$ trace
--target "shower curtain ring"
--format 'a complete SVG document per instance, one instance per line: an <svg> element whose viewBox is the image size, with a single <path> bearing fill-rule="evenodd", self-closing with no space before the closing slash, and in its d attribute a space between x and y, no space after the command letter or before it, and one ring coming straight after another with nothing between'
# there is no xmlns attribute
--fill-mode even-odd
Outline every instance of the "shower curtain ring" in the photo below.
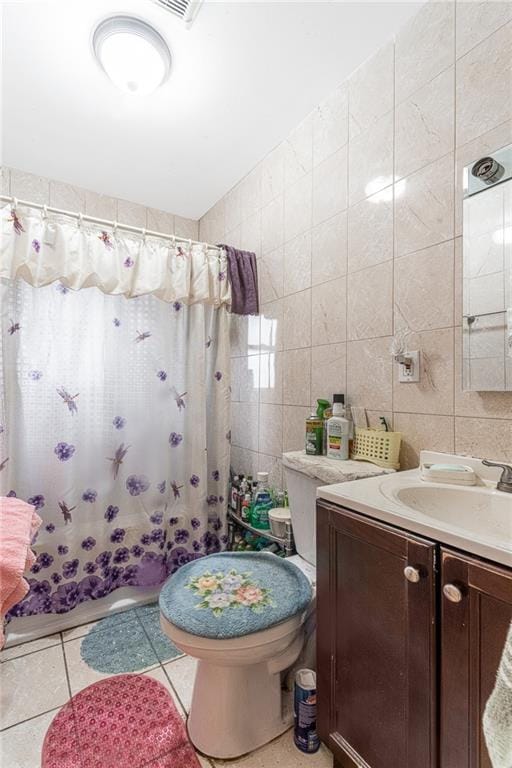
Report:
<svg viewBox="0 0 512 768"><path fill-rule="evenodd" d="M16 197L13 196L12 200L12 204L13 210L16 210L18 205L18 201Z"/></svg>
<svg viewBox="0 0 512 768"><path fill-rule="evenodd" d="M113 222L112 228L114 237L116 237L117 233L118 223L115 219Z"/></svg>
<svg viewBox="0 0 512 768"><path fill-rule="evenodd" d="M82 212L79 212L78 215L78 228L81 228L83 221L83 216Z"/></svg>
<svg viewBox="0 0 512 768"><path fill-rule="evenodd" d="M142 240L145 241L146 239L146 228L142 228Z"/></svg>
<svg viewBox="0 0 512 768"><path fill-rule="evenodd" d="M42 217L44 221L46 221L48 217L48 211L47 206L48 205L44 204L42 210Z"/></svg>

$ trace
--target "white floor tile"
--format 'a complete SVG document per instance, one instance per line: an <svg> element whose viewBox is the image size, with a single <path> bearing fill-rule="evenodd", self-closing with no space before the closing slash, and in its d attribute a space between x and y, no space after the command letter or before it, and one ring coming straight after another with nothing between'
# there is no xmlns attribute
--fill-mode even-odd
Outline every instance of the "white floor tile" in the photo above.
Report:
<svg viewBox="0 0 512 768"><path fill-rule="evenodd" d="M162 667L157 668L157 669L144 673L147 676L151 677L164 685L169 692L178 711L183 720L186 720L187 716L168 679ZM202 768L213 768L213 763L205 757L197 753L197 757Z"/></svg>
<svg viewBox="0 0 512 768"><path fill-rule="evenodd" d="M177 709L182 719L185 720L187 716L177 696L170 683L168 678L161 666L159 667L144 673L144 675L152 678L163 684L170 694Z"/></svg>
<svg viewBox="0 0 512 768"><path fill-rule="evenodd" d="M109 673L105 673L99 672L92 668L82 659L80 650L83 639L80 638L64 643L64 647L72 695L74 695L86 687L100 680L113 676ZM137 673L143 672L159 667L158 663L141 670L137 670Z"/></svg>
<svg viewBox="0 0 512 768"><path fill-rule="evenodd" d="M293 730L290 730L269 744L244 757L234 760L227 761L217 760L213 761L216 768L332 768L332 753L322 745L319 751L314 754L306 754L297 749L293 742Z"/></svg>
<svg viewBox="0 0 512 768"><path fill-rule="evenodd" d="M59 633L24 643L4 648L0 653L0 661L3 662L9 660L37 651L60 644L60 636Z"/></svg>
<svg viewBox="0 0 512 768"><path fill-rule="evenodd" d="M5 728L60 706L68 700L69 696L62 646L58 645L2 663L0 671L1 685L1 727Z"/></svg>
<svg viewBox="0 0 512 768"><path fill-rule="evenodd" d="M45 735L58 710L55 710L32 719L26 722L12 727L0 734L0 764L6 768L41 768L41 752Z"/></svg>
<svg viewBox="0 0 512 768"><path fill-rule="evenodd" d="M90 623L84 624L62 632L62 637L64 642L72 640L83 637L88 634L91 629L99 623L97 622L92 622Z"/></svg>
<svg viewBox="0 0 512 768"><path fill-rule="evenodd" d="M189 713L192 696L197 660L189 656L185 656L163 665L165 670L171 681L172 685L177 693L185 710Z"/></svg>

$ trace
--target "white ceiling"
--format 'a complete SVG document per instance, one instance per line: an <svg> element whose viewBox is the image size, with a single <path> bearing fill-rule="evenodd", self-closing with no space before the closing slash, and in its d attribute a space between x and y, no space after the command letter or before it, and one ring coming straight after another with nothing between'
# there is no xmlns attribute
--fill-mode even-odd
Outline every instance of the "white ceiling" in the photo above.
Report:
<svg viewBox="0 0 512 768"><path fill-rule="evenodd" d="M197 219L266 154L326 95L400 27L421 2L221 2L206 0L191 29L149 0L56 0L48 2L17 1L4 4L3 45L3 162L7 165ZM133 12L152 22L167 39L173 55L173 69L169 81L153 95L139 98L118 92L94 63L90 49L90 34L97 20L114 12Z"/></svg>

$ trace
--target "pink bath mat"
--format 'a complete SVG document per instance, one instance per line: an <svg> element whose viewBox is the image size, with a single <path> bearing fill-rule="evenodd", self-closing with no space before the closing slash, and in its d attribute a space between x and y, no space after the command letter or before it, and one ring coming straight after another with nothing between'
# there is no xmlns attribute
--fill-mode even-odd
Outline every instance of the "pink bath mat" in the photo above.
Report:
<svg viewBox="0 0 512 768"><path fill-rule="evenodd" d="M201 768L195 752L188 739L184 724L168 692L163 685L151 678L143 675L126 674L113 677L95 683L77 694L61 709L50 725L44 741L42 753L42 768L143 768Z"/></svg>

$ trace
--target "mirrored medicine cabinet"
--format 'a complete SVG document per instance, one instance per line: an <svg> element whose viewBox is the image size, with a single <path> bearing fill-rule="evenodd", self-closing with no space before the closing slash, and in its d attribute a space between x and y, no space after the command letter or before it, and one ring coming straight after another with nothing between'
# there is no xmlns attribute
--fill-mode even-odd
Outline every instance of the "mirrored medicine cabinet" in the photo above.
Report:
<svg viewBox="0 0 512 768"><path fill-rule="evenodd" d="M463 389L474 391L512 391L512 144L475 161L464 168L463 195Z"/></svg>

